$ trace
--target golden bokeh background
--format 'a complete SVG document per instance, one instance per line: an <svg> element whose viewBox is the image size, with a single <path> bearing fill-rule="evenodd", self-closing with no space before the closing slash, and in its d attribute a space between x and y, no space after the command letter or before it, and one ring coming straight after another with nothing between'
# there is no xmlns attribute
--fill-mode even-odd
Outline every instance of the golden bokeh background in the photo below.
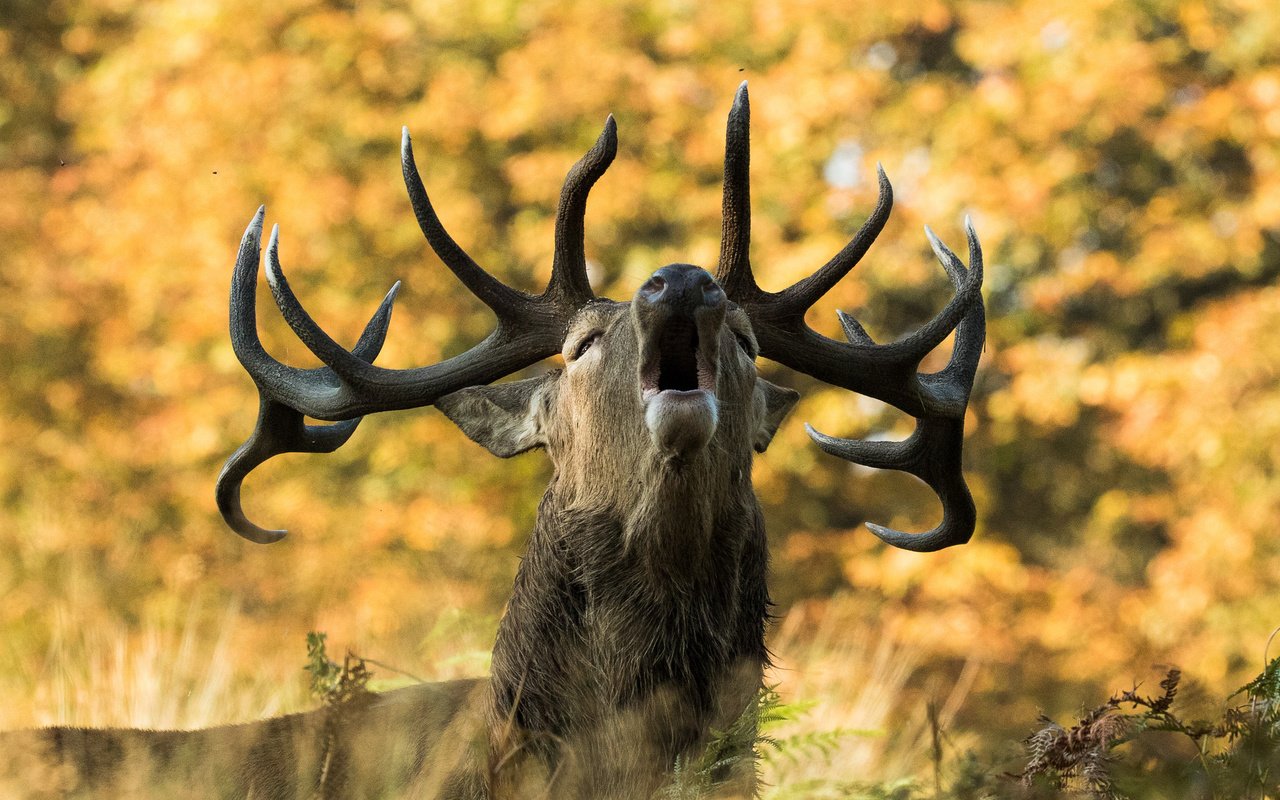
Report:
<svg viewBox="0 0 1280 800"><path fill-rule="evenodd" d="M0 428L0 728L52 723L204 726L306 707L305 632L426 679L481 673L548 469L540 455L497 461L430 409L371 418L336 455L279 457L248 479L244 502L252 519L292 529L284 543L255 547L228 532L213 506L214 476L252 427L257 396L228 346L225 317L230 269L239 237L260 202L281 229L281 257L300 296L327 329L349 344L394 279L406 282L380 364L402 367L434 362L479 340L491 322L422 242L398 176L399 127L409 126L427 186L448 227L476 259L509 282L531 289L549 274L554 207L563 175L614 113L621 152L589 202L586 243L598 292L623 300L655 267L676 260L712 265L718 246L724 119L739 81L750 80L753 117L753 262L766 289L783 287L826 262L874 206L877 161L895 184L895 215L866 259L810 316L813 326L835 335L835 308L853 311L882 342L914 329L946 301L948 285L920 228L926 223L955 246L970 214L987 250L988 343L967 423L966 462L980 513L973 543L930 556L886 550L861 525L869 520L921 531L935 523L936 500L910 478L861 470L821 454L801 423L838 435L905 435L911 422L881 406L764 364L766 375L806 395L756 469L773 548L775 679L785 697L809 703L803 726L876 732L843 740L837 762L861 777L912 775L927 762L925 707L939 707L951 741L997 753L1033 728L1039 710L1066 716L1175 663L1208 694L1221 696L1261 669L1264 645L1280 614L1280 8L1267 0L1107 2L771 1L714 4L677 0L419 0L415 2L5 0L0 24ZM261 327L269 350L293 364L314 365L261 292Z"/></svg>

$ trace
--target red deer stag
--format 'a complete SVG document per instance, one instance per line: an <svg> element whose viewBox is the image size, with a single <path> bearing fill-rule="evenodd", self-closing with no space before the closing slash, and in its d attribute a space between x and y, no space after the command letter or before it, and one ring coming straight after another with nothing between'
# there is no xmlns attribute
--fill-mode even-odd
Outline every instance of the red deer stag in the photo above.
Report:
<svg viewBox="0 0 1280 800"><path fill-rule="evenodd" d="M260 409L255 432L228 461L217 483L217 500L231 528L250 541L269 544L286 535L251 523L241 511L240 488L245 475L266 459L285 452L330 452L348 440L364 414L435 405L473 439L502 458L544 447L555 466L496 641L489 680L417 687L379 696L358 707L189 733L53 730L36 733L44 760L95 785L166 771L156 752L183 751L199 768L168 772L180 784L190 775L220 776L242 797L298 796L647 797L667 783L677 759L688 758L752 706L769 659L764 639L768 610L766 538L751 480L752 451L763 452L798 395L758 377L754 360L760 355L823 381L884 401L917 418L915 434L903 442L854 441L808 432L825 452L868 467L907 471L925 481L942 500L943 519L935 529L915 535L869 524L875 534L893 546L924 552L966 542L974 531L975 509L961 472L962 422L984 338L981 250L970 225L968 268L929 231L930 242L956 290L948 305L919 331L897 342L877 345L853 317L839 314L848 342L833 341L807 327L804 313L858 262L883 227L891 209L891 186L880 170L878 206L850 243L814 274L777 294L759 289L749 263L748 97L744 82L728 118L720 259L716 276L688 263L660 267L626 303L594 297L586 275L583 225L588 192L616 155L616 130L611 116L596 144L567 175L557 210L552 278L541 295L524 294L492 278L446 233L421 183L406 130L402 146L403 175L421 231L440 258L498 318L493 334L470 350L438 364L402 371L373 366L387 329L396 288L392 289L350 352L333 341L302 308L280 269L275 229L267 247L267 280L284 318L324 367L292 368L267 355L256 333L255 289L264 211L253 217L239 250L231 296L231 337L236 353L260 390ZM747 796L754 787L754 767L747 753L720 776L723 796ZM559 351L566 367L523 381L492 383ZM919 362L955 331L953 354L941 372L920 374ZM309 426L304 415L337 424Z"/></svg>

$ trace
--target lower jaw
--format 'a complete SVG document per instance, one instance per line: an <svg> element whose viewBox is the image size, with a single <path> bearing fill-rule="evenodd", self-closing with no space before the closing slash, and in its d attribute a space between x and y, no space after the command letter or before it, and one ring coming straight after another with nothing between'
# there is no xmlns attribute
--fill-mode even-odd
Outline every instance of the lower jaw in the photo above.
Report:
<svg viewBox="0 0 1280 800"><path fill-rule="evenodd" d="M644 392L645 422L654 443L663 454L674 456L686 456L706 447L714 434L718 423L718 404L714 394L710 390L682 390L648 391Z"/></svg>
<svg viewBox="0 0 1280 800"><path fill-rule="evenodd" d="M714 404L715 398L714 393L708 389L700 388L684 390L676 389L669 389L661 390L655 387L647 387L642 389L642 397L646 404L656 399L668 401L679 400L710 399Z"/></svg>

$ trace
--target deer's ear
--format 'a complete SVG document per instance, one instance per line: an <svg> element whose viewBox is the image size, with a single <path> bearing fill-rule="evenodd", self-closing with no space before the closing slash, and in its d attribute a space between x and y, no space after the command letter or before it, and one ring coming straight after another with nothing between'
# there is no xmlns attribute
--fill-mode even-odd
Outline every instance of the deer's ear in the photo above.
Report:
<svg viewBox="0 0 1280 800"><path fill-rule="evenodd" d="M775 385L761 378L757 378L755 387L756 421L753 445L756 452L764 453L783 420L793 407L800 397L799 393L793 390Z"/></svg>
<svg viewBox="0 0 1280 800"><path fill-rule="evenodd" d="M468 437L499 457L509 457L546 445L546 425L549 414L551 396L560 376L558 370L533 378L495 385L470 387L442 397L434 405L460 428Z"/></svg>

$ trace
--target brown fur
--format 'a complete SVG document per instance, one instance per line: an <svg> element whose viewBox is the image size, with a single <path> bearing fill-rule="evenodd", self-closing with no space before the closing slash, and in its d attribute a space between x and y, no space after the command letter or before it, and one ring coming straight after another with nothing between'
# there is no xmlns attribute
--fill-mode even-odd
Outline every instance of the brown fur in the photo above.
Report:
<svg viewBox="0 0 1280 800"><path fill-rule="evenodd" d="M465 680L412 687L369 697L366 702L281 717L250 724L225 726L196 731L155 731L116 729L51 728L0 734L0 797L24 800L63 798L212 798L270 800L305 798L442 798L465 800L483 796L482 758L487 681Z"/></svg>
<svg viewBox="0 0 1280 800"><path fill-rule="evenodd" d="M767 660L763 634L769 606L766 584L767 548L759 508L751 486L751 451L764 448L797 395L758 379L754 363L737 339L752 347L750 324L737 309L699 316L699 349L715 365L718 422L707 446L680 453L667 452L647 428L639 375L656 330L668 321L650 306L599 302L582 311L566 335L566 370L515 384L463 390L438 404L467 434L499 453L528 446L545 446L555 468L494 649L491 753L503 765L534 762L542 774L554 774L564 790L573 774L572 796L646 796L665 782L676 759L696 755L712 729L726 729L755 698ZM493 407L483 407L482 399L507 409L508 423L495 425ZM599 339L581 358L573 359L582 340L597 334ZM751 776L743 775L736 791L750 792Z"/></svg>

